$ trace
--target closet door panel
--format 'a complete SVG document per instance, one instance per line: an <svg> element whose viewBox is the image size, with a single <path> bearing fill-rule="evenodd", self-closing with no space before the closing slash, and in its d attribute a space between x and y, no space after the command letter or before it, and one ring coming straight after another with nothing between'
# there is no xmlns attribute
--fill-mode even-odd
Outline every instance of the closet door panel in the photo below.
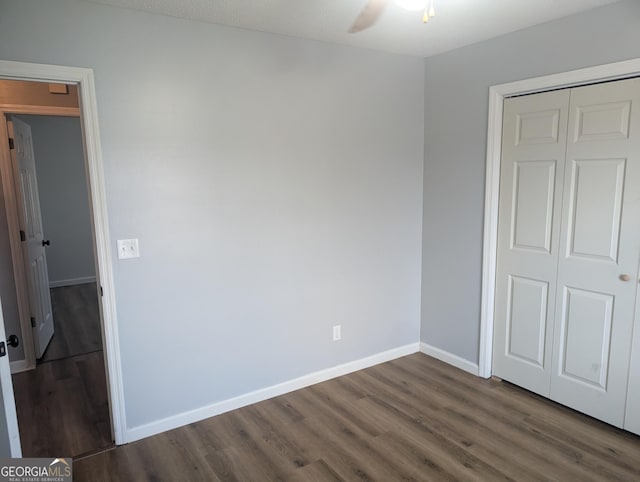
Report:
<svg viewBox="0 0 640 482"><path fill-rule="evenodd" d="M549 396L552 339L555 300L561 202L567 130L569 91L556 91L505 100L500 192L497 280L496 285L496 310L493 367L494 374L542 395Z"/></svg>
<svg viewBox="0 0 640 482"><path fill-rule="evenodd" d="M557 296L550 395L552 399L617 426L623 426L626 401L640 244L640 80L634 79L571 89L566 165L562 207L562 222L558 265Z"/></svg>
<svg viewBox="0 0 640 482"><path fill-rule="evenodd" d="M619 242L626 161L623 157L610 159L579 159L570 161L569 201L568 250L567 256L597 260L607 263L616 263L618 259Z"/></svg>

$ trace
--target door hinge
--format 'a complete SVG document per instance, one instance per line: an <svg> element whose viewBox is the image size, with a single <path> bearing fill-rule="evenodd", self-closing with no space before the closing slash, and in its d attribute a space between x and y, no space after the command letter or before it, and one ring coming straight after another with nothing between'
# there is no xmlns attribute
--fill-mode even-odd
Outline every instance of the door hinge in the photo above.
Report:
<svg viewBox="0 0 640 482"><path fill-rule="evenodd" d="M14 140L13 138L8 138L9 145L9 149L11 150L15 149L15 145Z"/></svg>
<svg viewBox="0 0 640 482"><path fill-rule="evenodd" d="M26 234L24 230L20 230L20 238L21 242L27 241L26 240Z"/></svg>
<svg viewBox="0 0 640 482"><path fill-rule="evenodd" d="M100 286L100 296L102 297L104 296L103 292L103 288L104 287Z"/></svg>
<svg viewBox="0 0 640 482"><path fill-rule="evenodd" d="M31 317L30 320L31 321L31 325L32 327L36 327L36 321L35 317Z"/></svg>
<svg viewBox="0 0 640 482"><path fill-rule="evenodd" d="M6 347L5 342L0 342L0 357L2 357L6 356Z"/></svg>

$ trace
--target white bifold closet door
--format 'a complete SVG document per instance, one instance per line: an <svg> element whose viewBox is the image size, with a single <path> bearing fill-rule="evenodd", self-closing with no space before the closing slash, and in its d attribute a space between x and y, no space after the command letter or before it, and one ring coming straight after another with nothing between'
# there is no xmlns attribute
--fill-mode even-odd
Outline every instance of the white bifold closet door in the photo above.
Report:
<svg viewBox="0 0 640 482"><path fill-rule="evenodd" d="M526 96L505 100L500 195L494 353L494 374L578 410L620 427L625 426L625 408L628 421L633 419L627 398L633 332L640 251L640 79L632 79Z"/></svg>
<svg viewBox="0 0 640 482"><path fill-rule="evenodd" d="M549 396L555 309L556 287L562 196L562 182L565 164L567 125L570 91L562 90L508 99L504 103L503 135L500 191L494 339L493 373L541 395Z"/></svg>

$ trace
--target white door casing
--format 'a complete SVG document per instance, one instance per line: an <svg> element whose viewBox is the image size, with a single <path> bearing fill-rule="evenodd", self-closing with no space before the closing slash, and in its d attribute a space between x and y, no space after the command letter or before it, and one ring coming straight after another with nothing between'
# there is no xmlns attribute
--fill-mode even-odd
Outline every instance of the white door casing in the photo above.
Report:
<svg viewBox="0 0 640 482"><path fill-rule="evenodd" d="M4 356L0 357L0 404L3 408L3 413L0 414L0 458L18 458L22 457L20 438L18 426L16 408L8 353ZM2 307L0 299L0 341L4 342L6 338Z"/></svg>
<svg viewBox="0 0 640 482"><path fill-rule="evenodd" d="M31 315L33 322L33 336L36 358L42 357L54 333L53 317L49 287L47 267L36 171L34 152L30 126L14 117L9 124L9 131L14 140L14 149L11 151L18 202L19 218L21 230L26 234L22 243L23 255L26 266L26 275L29 288L29 302Z"/></svg>
<svg viewBox="0 0 640 482"><path fill-rule="evenodd" d="M504 101L509 97L559 89L576 87L596 83L640 77L640 57L634 59L505 83L491 86L489 90L489 103L487 141L485 191L481 305L480 336L478 370L481 377L487 378L493 375L493 359L497 258L497 244L500 172ZM640 435L640 298L636 303L635 321L625 420L624 428Z"/></svg>
<svg viewBox="0 0 640 482"><path fill-rule="evenodd" d="M532 78L491 86L489 90L487 142L485 180L484 227L483 231L482 278L478 375L487 379L492 375L495 293L500 169L503 120L503 104L505 99L510 97L585 85L640 76L640 58L633 59Z"/></svg>
<svg viewBox="0 0 640 482"><path fill-rule="evenodd" d="M0 60L0 78L40 81L49 83L53 82L74 83L79 86L80 110L84 141L92 215L93 233L96 246L97 276L101 289L100 308L103 324L103 334L111 414L115 440L116 444L123 444L129 441L130 437L126 421L124 394L113 275L111 245L110 239L103 166L99 130L94 77L91 69ZM7 420L11 414L6 412Z"/></svg>
<svg viewBox="0 0 640 482"><path fill-rule="evenodd" d="M566 145L567 123L570 95L568 89L529 96L524 96L505 100L500 189L500 205L499 212L493 371L497 376L514 382L538 394L549 396L554 313L562 195L562 183Z"/></svg>
<svg viewBox="0 0 640 482"><path fill-rule="evenodd" d="M550 391L552 399L619 427L623 427L627 389L640 250L640 78L574 88L571 94L565 175L555 323L553 366Z"/></svg>

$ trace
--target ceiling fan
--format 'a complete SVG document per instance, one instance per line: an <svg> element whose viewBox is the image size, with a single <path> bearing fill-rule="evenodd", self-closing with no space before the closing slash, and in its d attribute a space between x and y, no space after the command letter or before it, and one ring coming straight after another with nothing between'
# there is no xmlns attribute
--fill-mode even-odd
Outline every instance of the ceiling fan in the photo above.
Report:
<svg viewBox="0 0 640 482"><path fill-rule="evenodd" d="M392 0L368 0L366 5L348 31L350 33L358 33L370 27L380 18L387 7ZM397 5L407 10L414 11L423 10L423 22L426 23L431 17L435 16L435 12L433 4L433 0L394 0Z"/></svg>

